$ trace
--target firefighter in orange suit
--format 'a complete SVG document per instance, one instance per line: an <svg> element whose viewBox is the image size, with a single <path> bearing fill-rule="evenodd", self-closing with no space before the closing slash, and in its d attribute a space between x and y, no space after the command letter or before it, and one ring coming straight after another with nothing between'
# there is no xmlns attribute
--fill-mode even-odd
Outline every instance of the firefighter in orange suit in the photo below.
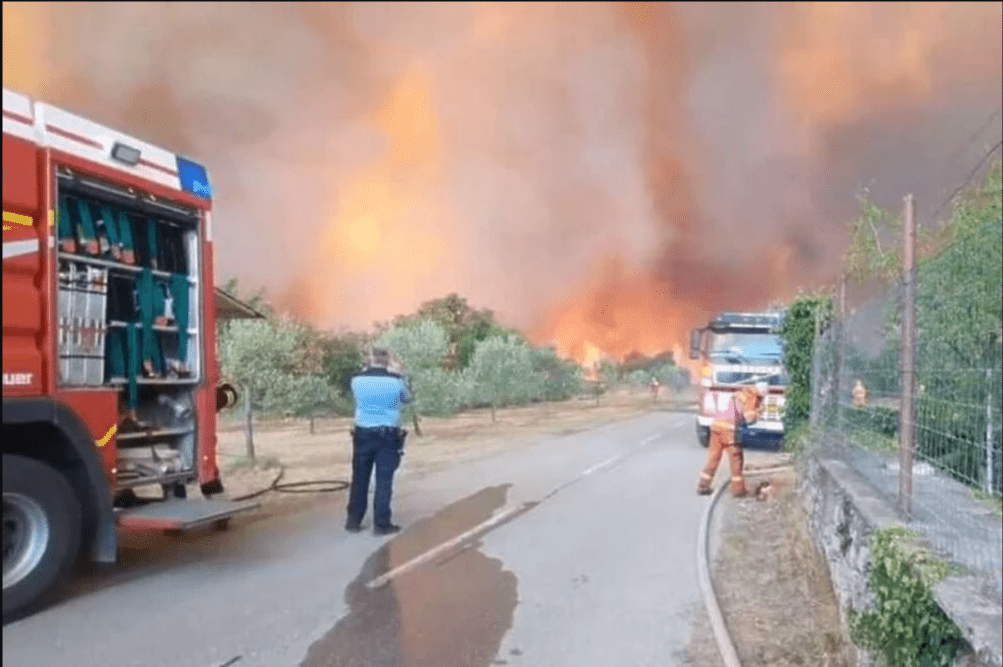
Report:
<svg viewBox="0 0 1003 667"><path fill-rule="evenodd" d="M734 497L744 497L747 493L743 470L744 459L742 449L736 433L740 425L754 423L757 419L768 388L766 383L759 383L754 387L744 387L732 395L725 410L719 411L711 425L708 457L707 462L701 473L697 489L698 494L704 495L712 493L711 485L723 454L727 454L731 471L731 487Z"/></svg>

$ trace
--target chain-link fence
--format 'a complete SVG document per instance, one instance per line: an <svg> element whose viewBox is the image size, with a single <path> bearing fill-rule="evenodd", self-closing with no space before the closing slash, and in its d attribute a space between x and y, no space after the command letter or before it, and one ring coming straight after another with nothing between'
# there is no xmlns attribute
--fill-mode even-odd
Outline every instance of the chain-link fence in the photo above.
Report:
<svg viewBox="0 0 1003 667"><path fill-rule="evenodd" d="M859 472L878 493L900 509L902 479L910 473L901 469L900 432L904 379L911 370L915 377L910 510L904 517L944 558L992 577L1003 594L1003 522L1001 516L1003 413L999 274L1003 269L999 261L982 253L998 253L1003 222L995 218L973 228L969 236L952 243L917 267L916 304L915 369L902 369L902 316L904 290L901 286L847 308L844 315L820 329L813 361L813 397L811 421L829 455L838 456ZM987 260L997 275L985 275Z"/></svg>

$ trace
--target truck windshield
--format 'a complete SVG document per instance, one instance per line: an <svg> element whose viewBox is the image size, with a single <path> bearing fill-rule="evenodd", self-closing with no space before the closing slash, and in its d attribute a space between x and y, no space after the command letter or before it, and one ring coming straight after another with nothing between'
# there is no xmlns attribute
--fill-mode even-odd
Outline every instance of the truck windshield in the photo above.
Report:
<svg viewBox="0 0 1003 667"><path fill-rule="evenodd" d="M776 334L763 332L714 332L710 335L708 354L712 356L732 356L737 357L739 361L763 360L778 361L782 356L782 350L780 340Z"/></svg>

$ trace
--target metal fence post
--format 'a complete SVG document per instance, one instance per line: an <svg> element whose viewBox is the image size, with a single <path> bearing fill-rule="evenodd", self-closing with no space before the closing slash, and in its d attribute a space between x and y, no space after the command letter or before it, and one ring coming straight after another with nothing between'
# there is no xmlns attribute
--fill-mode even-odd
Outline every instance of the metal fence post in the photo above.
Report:
<svg viewBox="0 0 1003 667"><path fill-rule="evenodd" d="M994 466L993 437L992 406L992 400L993 396L992 387L992 371L991 366L992 362L991 357L987 363L986 374L987 399L986 404L986 432L985 436L986 452L986 474L985 489L987 493L992 494L995 487L994 482Z"/></svg>
<svg viewBox="0 0 1003 667"><path fill-rule="evenodd" d="M902 303L901 395L899 441L899 460L900 464L898 498L899 510L903 520L910 521L912 512L912 473L915 450L915 400L916 378L915 340L916 330L916 297L915 242L916 233L915 204L912 194L905 196L903 264L903 275L904 291Z"/></svg>
<svg viewBox="0 0 1003 667"><path fill-rule="evenodd" d="M838 313L833 331L833 335L835 347L834 362L834 404L833 424L840 424L842 419L840 399L843 394L844 353L845 347L844 337L845 333L844 329L846 318L847 271L844 269L841 276L838 297ZM851 383L847 383L848 389Z"/></svg>

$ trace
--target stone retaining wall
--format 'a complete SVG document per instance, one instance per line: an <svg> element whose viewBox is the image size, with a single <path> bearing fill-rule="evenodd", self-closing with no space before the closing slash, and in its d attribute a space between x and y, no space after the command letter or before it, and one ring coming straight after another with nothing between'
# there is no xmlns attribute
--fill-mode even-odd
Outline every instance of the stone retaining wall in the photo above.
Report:
<svg viewBox="0 0 1003 667"><path fill-rule="evenodd" d="M870 488L859 474L840 460L809 457L801 475L801 493L810 522L810 528L816 543L826 557L844 625L848 610L870 608L874 597L868 589L869 565L869 535L876 530L900 524L892 506ZM965 575L948 577L934 587L934 593L941 607L961 628L972 650L958 664L974 667L1003 667L1003 609L994 591L992 583L983 577ZM872 656L858 649L858 664L862 667L871 667L874 663Z"/></svg>

